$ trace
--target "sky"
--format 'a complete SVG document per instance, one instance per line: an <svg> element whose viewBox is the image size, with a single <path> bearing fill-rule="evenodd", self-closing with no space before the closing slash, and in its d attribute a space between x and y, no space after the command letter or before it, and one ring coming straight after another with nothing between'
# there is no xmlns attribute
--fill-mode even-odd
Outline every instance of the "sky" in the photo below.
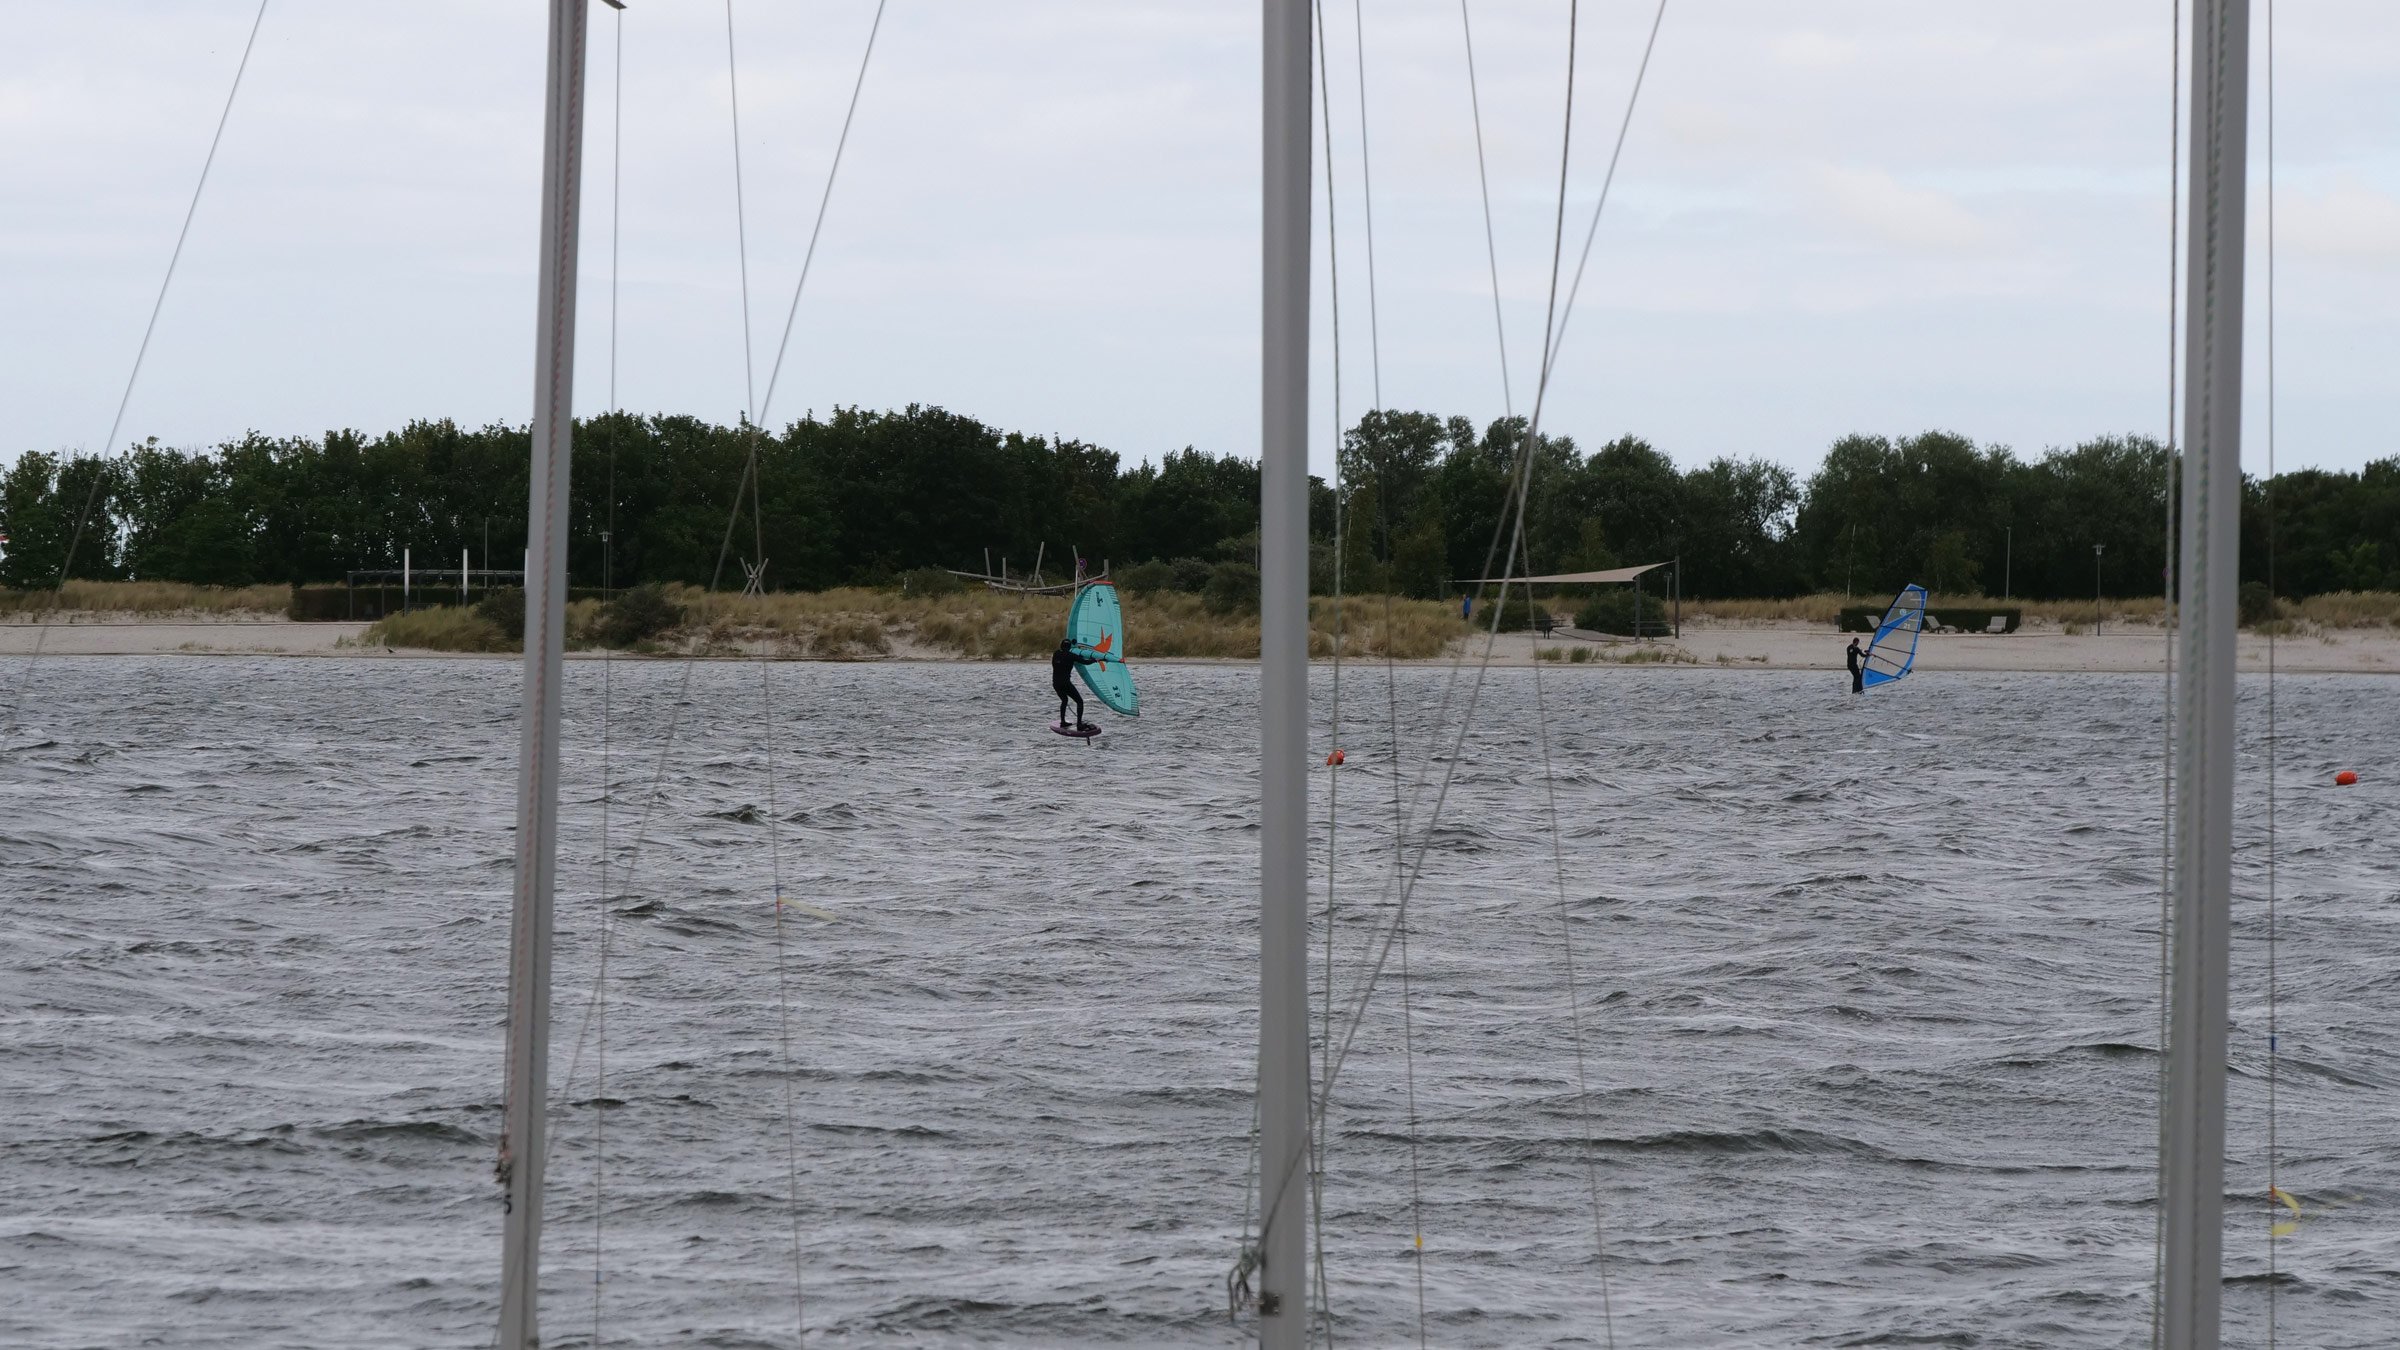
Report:
<svg viewBox="0 0 2400 1350"><path fill-rule="evenodd" d="M576 406L784 421L837 406L940 405L1006 428L1097 442L1136 462L1182 448L1255 456L1258 442L1259 5L1178 0L889 0L805 295L791 300L876 0L734 0L734 81L722 0L634 0L623 17L594 8ZM1544 425L1589 447L1632 433L1690 467L1727 454L1811 468L1838 436L1946 429L2029 456L2105 433L2165 434L2169 409L2171 3L1677 0L1668 7L1544 410ZM537 0L272 0L118 439L200 448L246 432L383 431L419 418L521 423L530 418L545 9ZM1486 420L1531 404L1558 195L1570 8L1559 0L1469 0L1493 221L1489 261L1458 0L1329 0L1325 13L1332 138L1318 147L1313 463L1328 472L1335 419L1328 237L1340 248L1340 421L1376 404ZM0 453L97 449L118 405L256 7L252 0L0 0L0 414ZM2400 452L2390 405L2400 363L2400 8L2383 0L2303 0L2275 18L2275 435L2278 466L2347 469ZM1566 192L1570 260L1589 220L1654 8L1647 0L1581 4ZM2256 6L2246 462L2266 467L2265 3ZM751 371L735 205L731 88L738 88ZM762 411L787 311L792 335Z"/></svg>

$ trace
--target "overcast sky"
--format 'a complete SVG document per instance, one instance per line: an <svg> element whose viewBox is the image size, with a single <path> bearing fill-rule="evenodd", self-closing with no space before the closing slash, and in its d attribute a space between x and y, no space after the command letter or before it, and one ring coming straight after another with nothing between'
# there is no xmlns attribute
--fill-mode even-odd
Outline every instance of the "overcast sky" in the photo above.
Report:
<svg viewBox="0 0 2400 1350"><path fill-rule="evenodd" d="M2169 1L1930 5L1902 0L1679 0L1670 6L1545 422L1589 446L1629 431L1688 465L1735 453L1810 467L1837 435L1945 428L2030 453L2105 432L2162 433L2167 413ZM1182 447L1256 454L1259 4L1241 0L892 0L770 421L842 405L939 404L1007 428L1084 438L1138 460ZM390 429L412 418L521 422L529 418L544 18L539 0L273 0L121 437L196 447L238 434ZM0 452L95 448L107 430L256 6L249 0L0 0ZM1487 419L1504 411L1457 0L1366 0L1363 14L1377 293L1369 330L1355 23L1348 0L1327 6L1342 267L1343 414L1381 403ZM2347 468L2400 452L2391 398L2400 375L2400 7L2385 0L2287 0L2277 20L2280 464ZM625 18L618 403L730 420L746 406L723 0L635 0ZM753 342L763 387L875 0L736 0ZM1511 378L1520 411L1532 388L1561 133L1566 4L1472 0ZM1568 216L1581 234L1652 10L1645 0L1584 3ZM609 405L610 157L615 15L594 17L578 409ZM2249 462L2264 467L2264 97L2254 102ZM1333 426L1322 196L1318 197L1316 428Z"/></svg>

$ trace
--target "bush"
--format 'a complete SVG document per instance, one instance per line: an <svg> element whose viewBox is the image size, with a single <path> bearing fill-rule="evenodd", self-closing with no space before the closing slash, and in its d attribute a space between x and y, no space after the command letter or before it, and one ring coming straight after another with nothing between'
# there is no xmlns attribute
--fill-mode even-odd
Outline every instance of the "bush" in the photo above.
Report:
<svg viewBox="0 0 2400 1350"><path fill-rule="evenodd" d="M627 647L669 631L683 622L684 608L655 583L629 589L603 606L595 635L602 644L611 647Z"/></svg>
<svg viewBox="0 0 2400 1350"><path fill-rule="evenodd" d="M1584 630L1622 636L1658 635L1667 630L1669 615L1661 597L1644 594L1639 605L1639 621L1642 632L1637 632L1635 594L1630 587L1615 587L1587 599L1576 612L1575 626Z"/></svg>
<svg viewBox="0 0 2400 1350"><path fill-rule="evenodd" d="M358 638L359 645L461 652L495 652L519 650L522 632L505 633L472 609L453 606L428 606L408 612L390 614L368 627Z"/></svg>
<svg viewBox="0 0 2400 1350"><path fill-rule="evenodd" d="M2242 628L2256 627L2277 617L2276 600L2264 582L2252 581L2243 583L2239 588L2237 596L2238 623Z"/></svg>
<svg viewBox="0 0 2400 1350"><path fill-rule="evenodd" d="M1177 589L1175 569L1167 563L1155 559L1133 565L1114 579L1127 594L1148 595L1167 590Z"/></svg>
<svg viewBox="0 0 2400 1350"><path fill-rule="evenodd" d="M1203 601L1210 612L1221 615L1257 611L1259 603L1261 582L1259 571L1249 564L1241 562L1224 562L1217 565L1210 571L1203 594Z"/></svg>
<svg viewBox="0 0 2400 1350"><path fill-rule="evenodd" d="M1211 578L1212 568L1210 564L1200 559L1187 557L1173 560L1169 565L1173 574L1173 589L1181 592L1197 594L1205 590Z"/></svg>
<svg viewBox="0 0 2400 1350"><path fill-rule="evenodd" d="M965 588L961 579L944 569L933 567L919 567L902 573L899 578L899 589L905 594L912 596L940 596L954 594Z"/></svg>
<svg viewBox="0 0 2400 1350"><path fill-rule="evenodd" d="M524 590L518 588L505 588L489 592L473 607L476 614L494 626L498 631L521 639L525 627L526 607Z"/></svg>

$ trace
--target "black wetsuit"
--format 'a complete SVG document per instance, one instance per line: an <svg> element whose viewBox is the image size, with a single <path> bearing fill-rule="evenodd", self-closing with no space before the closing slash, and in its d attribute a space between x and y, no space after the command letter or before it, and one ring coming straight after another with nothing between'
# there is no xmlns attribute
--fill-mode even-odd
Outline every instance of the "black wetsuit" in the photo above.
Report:
<svg viewBox="0 0 2400 1350"><path fill-rule="evenodd" d="M1863 655L1857 642L1854 638L1847 649L1847 664L1852 679L1853 693L1863 693Z"/></svg>
<svg viewBox="0 0 2400 1350"><path fill-rule="evenodd" d="M1080 728L1083 724L1083 700L1073 684L1072 675L1076 666L1098 663L1099 658L1081 655L1068 646L1063 645L1053 651L1053 686L1060 699L1059 721L1062 726ZM1067 718L1067 710L1071 699L1076 715L1071 723Z"/></svg>

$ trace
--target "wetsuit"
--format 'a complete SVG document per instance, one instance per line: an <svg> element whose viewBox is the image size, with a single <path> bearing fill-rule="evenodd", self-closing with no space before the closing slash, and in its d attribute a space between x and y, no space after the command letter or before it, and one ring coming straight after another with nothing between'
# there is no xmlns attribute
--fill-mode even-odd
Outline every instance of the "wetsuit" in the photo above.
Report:
<svg viewBox="0 0 2400 1350"><path fill-rule="evenodd" d="M1053 686L1060 699L1059 721L1062 726L1081 728L1084 724L1082 699L1072 682L1072 675L1076 666L1098 663L1099 657L1080 655L1070 646L1063 644L1053 652ZM1067 720L1068 704L1071 700L1076 714L1072 723Z"/></svg>
<svg viewBox="0 0 2400 1350"><path fill-rule="evenodd" d="M1862 651L1854 638L1849 645L1847 652L1847 666L1852 679L1853 694L1864 692Z"/></svg>

